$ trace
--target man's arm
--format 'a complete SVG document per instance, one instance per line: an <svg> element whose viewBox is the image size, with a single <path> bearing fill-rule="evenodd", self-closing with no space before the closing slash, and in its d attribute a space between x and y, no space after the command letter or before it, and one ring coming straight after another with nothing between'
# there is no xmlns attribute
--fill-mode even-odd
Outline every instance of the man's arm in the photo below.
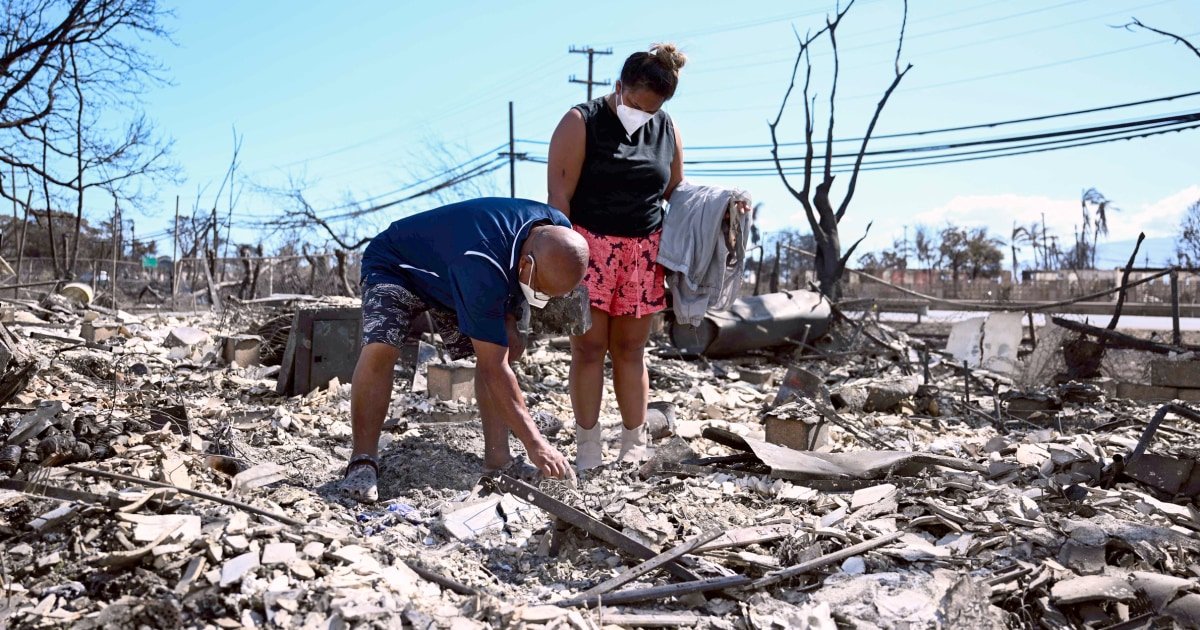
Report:
<svg viewBox="0 0 1200 630"><path fill-rule="evenodd" d="M476 359L476 388L481 389L493 402L495 412L503 422L524 445L532 463L548 478L566 478L569 474L569 465L565 457L546 441L529 415L518 382L508 363L508 347L472 338Z"/></svg>

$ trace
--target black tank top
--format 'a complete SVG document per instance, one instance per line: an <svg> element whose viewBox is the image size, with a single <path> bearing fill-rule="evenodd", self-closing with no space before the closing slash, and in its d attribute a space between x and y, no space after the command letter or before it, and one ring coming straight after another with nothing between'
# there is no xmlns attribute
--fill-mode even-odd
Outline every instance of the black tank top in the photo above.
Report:
<svg viewBox="0 0 1200 630"><path fill-rule="evenodd" d="M664 214L663 199L671 175L671 165L676 149L673 123L665 111L660 110L631 136L625 130L614 110L609 106L604 96L574 107L583 115L586 133L585 155L581 173L570 206L570 220L590 231L609 236L645 237L661 229Z"/></svg>

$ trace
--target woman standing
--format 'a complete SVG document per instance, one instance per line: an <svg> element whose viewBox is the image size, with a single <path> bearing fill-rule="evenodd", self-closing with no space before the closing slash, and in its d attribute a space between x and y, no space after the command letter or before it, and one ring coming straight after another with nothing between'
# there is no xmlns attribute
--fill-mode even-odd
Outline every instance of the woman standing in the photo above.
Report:
<svg viewBox="0 0 1200 630"><path fill-rule="evenodd" d="M644 459L646 442L644 425L650 387L644 357L653 314L665 309L664 270L656 262L666 201L682 179L682 145L671 118L661 108L674 94L686 57L671 44L656 44L647 52L636 52L626 59L613 93L573 107L563 118L552 136L548 159L549 204L565 213L590 246L590 260L584 282L589 291L593 324L589 332L571 339L570 395L577 424L577 468L584 470L602 465L602 438L598 421L602 401L605 355L612 355L614 389L623 424L619 461L630 462Z"/></svg>

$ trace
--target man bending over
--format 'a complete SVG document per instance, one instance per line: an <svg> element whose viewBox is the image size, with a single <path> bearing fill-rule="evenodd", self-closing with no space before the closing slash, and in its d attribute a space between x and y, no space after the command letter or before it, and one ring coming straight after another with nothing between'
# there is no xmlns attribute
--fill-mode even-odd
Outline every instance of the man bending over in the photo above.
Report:
<svg viewBox="0 0 1200 630"><path fill-rule="evenodd" d="M522 442L532 464L546 477L563 478L571 472L566 458L547 442L531 419L510 363L524 351L513 314L525 300L538 309L550 298L564 296L580 284L588 262L588 246L563 214L546 204L521 199L483 198L445 206L396 221L370 242L362 258L363 345L352 380L351 409L354 448L341 487L343 494L364 502L378 500L378 442L390 402L394 365L400 355L400 346L415 318L428 312L452 360L476 354L475 391L482 421L485 445L484 472L489 473L521 464L509 453L508 438L510 430Z"/></svg>

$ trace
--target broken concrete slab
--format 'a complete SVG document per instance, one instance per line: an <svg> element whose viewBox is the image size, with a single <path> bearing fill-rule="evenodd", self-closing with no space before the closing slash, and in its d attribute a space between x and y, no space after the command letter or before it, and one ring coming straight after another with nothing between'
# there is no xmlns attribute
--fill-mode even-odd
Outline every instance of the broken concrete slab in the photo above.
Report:
<svg viewBox="0 0 1200 630"><path fill-rule="evenodd" d="M298 555L295 543L289 542L276 542L265 545L262 552L261 563L265 565L282 564L287 564L298 558Z"/></svg>
<svg viewBox="0 0 1200 630"><path fill-rule="evenodd" d="M877 503L894 496L897 492L897 486L890 484L881 484L876 486L860 489L853 493L850 506L851 510L856 510L863 507Z"/></svg>
<svg viewBox="0 0 1200 630"><path fill-rule="evenodd" d="M220 571L219 585L223 588L230 585L241 581L245 575L260 565L258 552L251 551L235 557L225 562Z"/></svg>
<svg viewBox="0 0 1200 630"><path fill-rule="evenodd" d="M891 474L906 476L913 475L929 467L942 466L959 470L981 472L986 470L985 466L956 458L929 454L894 451L859 451L851 453L829 453L803 452L776 445L751 437L744 437L746 442L758 458L771 468L773 477L794 480L823 479L875 479Z"/></svg>
<svg viewBox="0 0 1200 630"><path fill-rule="evenodd" d="M968 319L957 323L953 326L946 348L947 352L960 362L965 361L969 367L979 368L1006 375L1017 375L1022 368L1017 354L1023 334L1023 317L1021 313L995 312L985 317Z"/></svg>
<svg viewBox="0 0 1200 630"><path fill-rule="evenodd" d="M476 501L456 508L442 516L442 524L450 534L461 540L471 540L484 533L504 529L505 519L498 509L501 503L501 496L490 496L480 501Z"/></svg>
<svg viewBox="0 0 1200 630"><path fill-rule="evenodd" d="M243 492L272 484L287 478L289 473L288 469L277 464L266 462L251 467L234 476L232 482L234 492Z"/></svg>
<svg viewBox="0 0 1200 630"><path fill-rule="evenodd" d="M1131 575L1131 581L1134 588L1144 593L1153 605L1155 610L1161 612L1173 601L1179 592L1193 586L1195 581L1174 576L1142 571L1134 571Z"/></svg>
<svg viewBox="0 0 1200 630"><path fill-rule="evenodd" d="M1072 605L1095 601L1131 601L1137 596L1129 583L1122 578L1110 576L1086 576L1062 580L1055 583L1051 589L1051 598L1057 605Z"/></svg>
<svg viewBox="0 0 1200 630"><path fill-rule="evenodd" d="M164 341L164 346L170 348L182 347L189 348L209 341L210 337L208 333L198 328L184 326L172 329Z"/></svg>
<svg viewBox="0 0 1200 630"><path fill-rule="evenodd" d="M1187 628L1195 628L1200 627L1200 594L1191 593L1176 600L1167 606L1166 610L1166 614L1182 627Z"/></svg>

